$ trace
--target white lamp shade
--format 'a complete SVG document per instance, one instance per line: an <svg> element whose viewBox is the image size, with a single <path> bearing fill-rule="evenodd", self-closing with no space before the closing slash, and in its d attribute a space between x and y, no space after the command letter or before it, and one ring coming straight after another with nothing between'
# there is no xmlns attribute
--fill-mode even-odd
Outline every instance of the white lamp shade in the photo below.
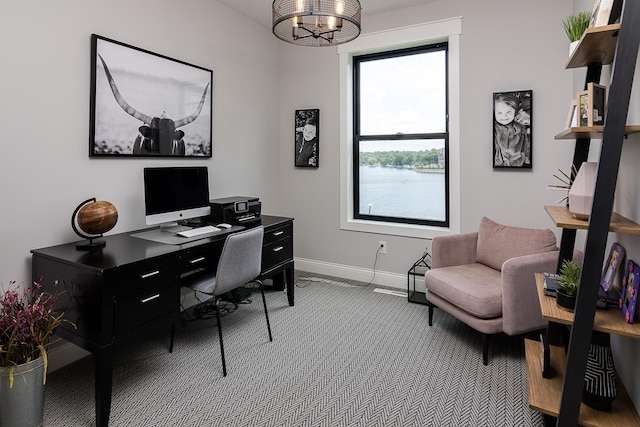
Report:
<svg viewBox="0 0 640 427"><path fill-rule="evenodd" d="M569 201L569 210L575 218L580 219L587 220L590 216L595 188L598 164L595 162L583 162L568 193Z"/></svg>

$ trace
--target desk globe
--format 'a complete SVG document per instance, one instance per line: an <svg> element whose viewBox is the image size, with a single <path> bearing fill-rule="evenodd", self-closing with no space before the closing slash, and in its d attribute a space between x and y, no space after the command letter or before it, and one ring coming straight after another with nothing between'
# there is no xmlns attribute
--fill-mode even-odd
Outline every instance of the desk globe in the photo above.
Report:
<svg viewBox="0 0 640 427"><path fill-rule="evenodd" d="M96 238L102 237L104 233L112 229L115 225L118 218L118 214L117 210L113 204L107 201L97 201L94 197L79 204L72 215L71 222L74 232L81 237L90 240L87 242L76 243L76 248L80 250L89 250L98 249L106 246L106 242L102 240L95 241Z"/></svg>

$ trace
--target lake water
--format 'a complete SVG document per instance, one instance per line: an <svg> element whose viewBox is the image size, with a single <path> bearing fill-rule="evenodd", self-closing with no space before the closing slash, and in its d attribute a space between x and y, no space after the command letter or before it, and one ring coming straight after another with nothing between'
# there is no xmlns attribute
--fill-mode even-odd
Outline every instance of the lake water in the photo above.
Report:
<svg viewBox="0 0 640 427"><path fill-rule="evenodd" d="M445 221L445 173L422 173L407 169L364 166L360 166L360 213L376 215L423 219ZM369 204L373 204L369 212Z"/></svg>

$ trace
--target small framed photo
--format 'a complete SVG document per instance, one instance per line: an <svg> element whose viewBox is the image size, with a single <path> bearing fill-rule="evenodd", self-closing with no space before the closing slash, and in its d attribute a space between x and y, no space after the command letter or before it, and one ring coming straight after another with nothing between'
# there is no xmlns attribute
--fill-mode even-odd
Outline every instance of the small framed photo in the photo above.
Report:
<svg viewBox="0 0 640 427"><path fill-rule="evenodd" d="M595 0L591 16L589 27L596 27L605 26L617 22L621 16L623 0Z"/></svg>
<svg viewBox="0 0 640 427"><path fill-rule="evenodd" d="M569 128L578 126L577 125L577 120L576 109L577 103L575 99L574 98L571 102L568 114L566 123L565 128L569 129Z"/></svg>
<svg viewBox="0 0 640 427"><path fill-rule="evenodd" d="M589 83L588 88L589 102L591 110L590 119L590 124L587 126L595 126L604 125L604 117L606 109L606 87L595 83Z"/></svg>
<svg viewBox="0 0 640 427"><path fill-rule="evenodd" d="M319 109L306 109L304 110L296 110L294 122L295 132L295 144L294 163L295 167L299 167L318 168L319 164Z"/></svg>
<svg viewBox="0 0 640 427"><path fill-rule="evenodd" d="M532 108L532 90L493 93L493 169L509 168L532 169L532 125L533 121Z"/></svg>
<svg viewBox="0 0 640 427"><path fill-rule="evenodd" d="M600 283L603 289L607 291L614 286L615 279L620 265L624 256L624 249L621 245L616 242L614 242L611 247L608 258L603 270Z"/></svg>
<svg viewBox="0 0 640 427"><path fill-rule="evenodd" d="M629 323L633 323L635 318L635 313L638 296L638 290L640 283L640 267L634 261L630 260L627 263L627 267L624 279L623 280L623 288L620 300L620 307L626 322Z"/></svg>
<svg viewBox="0 0 640 427"><path fill-rule="evenodd" d="M606 106L606 87L595 83L589 83L587 89L588 90L578 92L576 96L576 102L579 108L579 126L584 127L600 126L604 124L604 118Z"/></svg>
<svg viewBox="0 0 640 427"><path fill-rule="evenodd" d="M590 113L589 104L589 98L588 91L579 91L576 96L576 103L578 110L578 124L580 127L584 127L588 126Z"/></svg>

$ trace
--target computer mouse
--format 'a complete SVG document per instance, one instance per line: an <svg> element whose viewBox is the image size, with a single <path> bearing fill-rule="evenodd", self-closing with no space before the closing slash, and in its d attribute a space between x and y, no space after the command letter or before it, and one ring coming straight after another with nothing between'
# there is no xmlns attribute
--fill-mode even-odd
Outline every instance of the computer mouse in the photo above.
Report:
<svg viewBox="0 0 640 427"><path fill-rule="evenodd" d="M227 223L220 223L222 224L218 224L217 227L220 228L228 229L232 227L233 226Z"/></svg>

